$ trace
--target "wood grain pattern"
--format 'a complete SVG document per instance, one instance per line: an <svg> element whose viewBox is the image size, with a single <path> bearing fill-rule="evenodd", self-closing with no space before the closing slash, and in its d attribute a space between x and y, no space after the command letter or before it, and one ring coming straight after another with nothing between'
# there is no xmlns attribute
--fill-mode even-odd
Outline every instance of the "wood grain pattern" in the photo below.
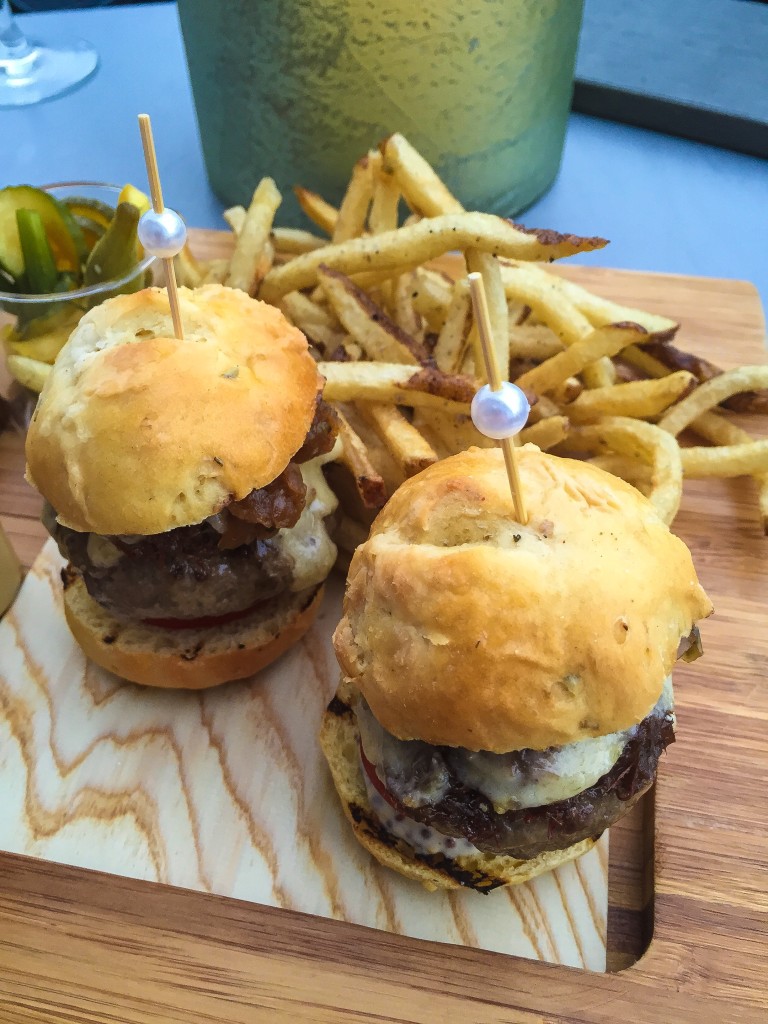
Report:
<svg viewBox="0 0 768 1024"><path fill-rule="evenodd" d="M303 912L420 938L466 945L598 970L604 969L607 898L607 838L587 856L527 885L484 897L471 892L433 894L379 866L360 847L344 819L316 740L321 715L336 687L338 671L329 638L341 615L342 579L332 580L317 624L295 648L258 678L200 693L156 691L125 684L85 659L64 622L60 580L61 558L50 540L35 562L11 611L0 625L0 771L6 807L0 822L0 850Z"/></svg>
<svg viewBox="0 0 768 1024"><path fill-rule="evenodd" d="M677 674L681 737L662 766L656 803L655 929L649 952L632 968L610 976L577 971L455 946L450 948L265 907L123 879L117 879L7 855L0 859L0 933L10 937L0 944L0 1005L9 1021L117 1020L122 1021L360 1021L571 1021L612 1022L625 1016L637 1021L762 1021L768 1012L765 978L768 969L766 807L761 790L768 778L768 696L762 682L765 660L766 556L749 481L689 482L677 529L693 549L701 576L718 609L703 631L707 658ZM684 318L682 342L723 363L762 360L763 321L752 289L743 283L572 269L564 271L613 298ZM2 451L0 515L15 541L22 537L25 516L6 495L5 482L20 463L12 444ZM638 913L636 883L647 862L636 855L617 886L616 912ZM65 729L61 730L62 755L72 758ZM116 699L98 690L93 701ZM638 854L629 828L623 834ZM202 240L214 249L216 237Z"/></svg>

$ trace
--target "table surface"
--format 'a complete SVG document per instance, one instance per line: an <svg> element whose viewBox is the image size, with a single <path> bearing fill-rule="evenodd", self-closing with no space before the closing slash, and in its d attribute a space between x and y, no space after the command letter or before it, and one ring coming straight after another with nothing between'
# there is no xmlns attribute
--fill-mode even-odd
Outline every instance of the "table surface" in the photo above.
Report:
<svg viewBox="0 0 768 1024"><path fill-rule="evenodd" d="M758 286L764 306L768 307L768 248L758 224L768 206L768 172L763 160L582 115L572 115L560 175L552 190L524 214L524 223L613 239L610 247L575 260L595 265L749 280ZM135 114L146 110L152 117L166 201L195 226L221 228L222 205L208 186L174 3L23 15L18 22L30 37L56 39L66 35L85 37L97 47L102 61L94 77L68 95L31 108L0 109L0 136L3 140L0 185L82 179L143 183L146 179Z"/></svg>

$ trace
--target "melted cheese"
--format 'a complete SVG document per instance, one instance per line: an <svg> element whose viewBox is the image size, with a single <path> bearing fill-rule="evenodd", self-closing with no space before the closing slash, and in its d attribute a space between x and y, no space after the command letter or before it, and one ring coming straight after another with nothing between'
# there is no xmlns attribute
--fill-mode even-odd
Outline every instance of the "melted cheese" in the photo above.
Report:
<svg viewBox="0 0 768 1024"><path fill-rule="evenodd" d="M435 829L398 812L380 795L371 782L361 763L361 768L370 807L379 821L391 834L407 843L418 853L424 855L440 854L451 859L461 856L480 855L480 851L465 838L448 836Z"/></svg>
<svg viewBox="0 0 768 1024"><path fill-rule="evenodd" d="M475 752L457 748L442 748L445 761L463 784L485 795L497 813L529 807L542 806L572 797L593 785L613 768L627 742L635 733L637 725L629 729L604 736L587 739L544 751L530 751L522 763L518 757L482 751ZM364 753L382 779L409 780L414 774L414 764L427 745L414 741L401 741L384 730L361 700L355 707ZM413 785L399 783L404 792L395 793L405 805L418 806L440 802L448 782L435 773L424 778L423 769ZM665 682L660 699L649 714L662 715L671 711L673 706L672 682L670 676Z"/></svg>
<svg viewBox="0 0 768 1024"><path fill-rule="evenodd" d="M277 537L281 550L293 560L294 567L291 591L298 592L320 584L328 575L336 560L337 550L326 531L324 521L338 506L338 500L326 482L322 472L322 465L337 457L338 442L330 452L300 465L300 470L307 489L307 500L299 520L293 528L279 530Z"/></svg>

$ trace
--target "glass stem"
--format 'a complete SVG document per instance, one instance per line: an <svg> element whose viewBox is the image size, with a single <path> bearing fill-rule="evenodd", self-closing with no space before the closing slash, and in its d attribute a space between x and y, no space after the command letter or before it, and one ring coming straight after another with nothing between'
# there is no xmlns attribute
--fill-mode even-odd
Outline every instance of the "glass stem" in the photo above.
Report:
<svg viewBox="0 0 768 1024"><path fill-rule="evenodd" d="M22 72L28 65L30 57L34 57L34 51L20 29L11 11L9 0L0 0L0 70L9 75Z"/></svg>

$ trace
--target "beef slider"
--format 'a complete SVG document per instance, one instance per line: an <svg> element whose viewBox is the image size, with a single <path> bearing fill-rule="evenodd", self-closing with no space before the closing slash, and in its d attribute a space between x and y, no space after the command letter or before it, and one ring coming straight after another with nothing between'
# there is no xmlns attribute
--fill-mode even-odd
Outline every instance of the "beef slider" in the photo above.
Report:
<svg viewBox="0 0 768 1024"><path fill-rule="evenodd" d="M332 445L333 417L319 399L323 382L303 334L276 308L219 284L178 291L184 338L175 337L165 290L151 288L109 299L85 314L62 350L42 392L26 439L27 477L49 503L51 529L72 566L63 602L70 630L87 655L103 667L134 682L163 687L206 687L253 674L278 657L310 627L320 605L323 583L337 555L324 524L337 505L324 480L317 455Z"/></svg>
<svg viewBox="0 0 768 1024"><path fill-rule="evenodd" d="M629 484L585 462L556 457L527 444L518 450L518 469L528 511L526 524L516 518L501 450L474 448L435 464L403 483L374 521L368 539L356 549L349 570L342 617L333 638L342 678L321 725L321 744L345 812L359 841L383 864L432 888L488 888L522 882L577 857L652 784L661 752L672 738L673 698L670 675L680 650L695 650L694 623L713 611L684 542L674 536L651 502Z"/></svg>

